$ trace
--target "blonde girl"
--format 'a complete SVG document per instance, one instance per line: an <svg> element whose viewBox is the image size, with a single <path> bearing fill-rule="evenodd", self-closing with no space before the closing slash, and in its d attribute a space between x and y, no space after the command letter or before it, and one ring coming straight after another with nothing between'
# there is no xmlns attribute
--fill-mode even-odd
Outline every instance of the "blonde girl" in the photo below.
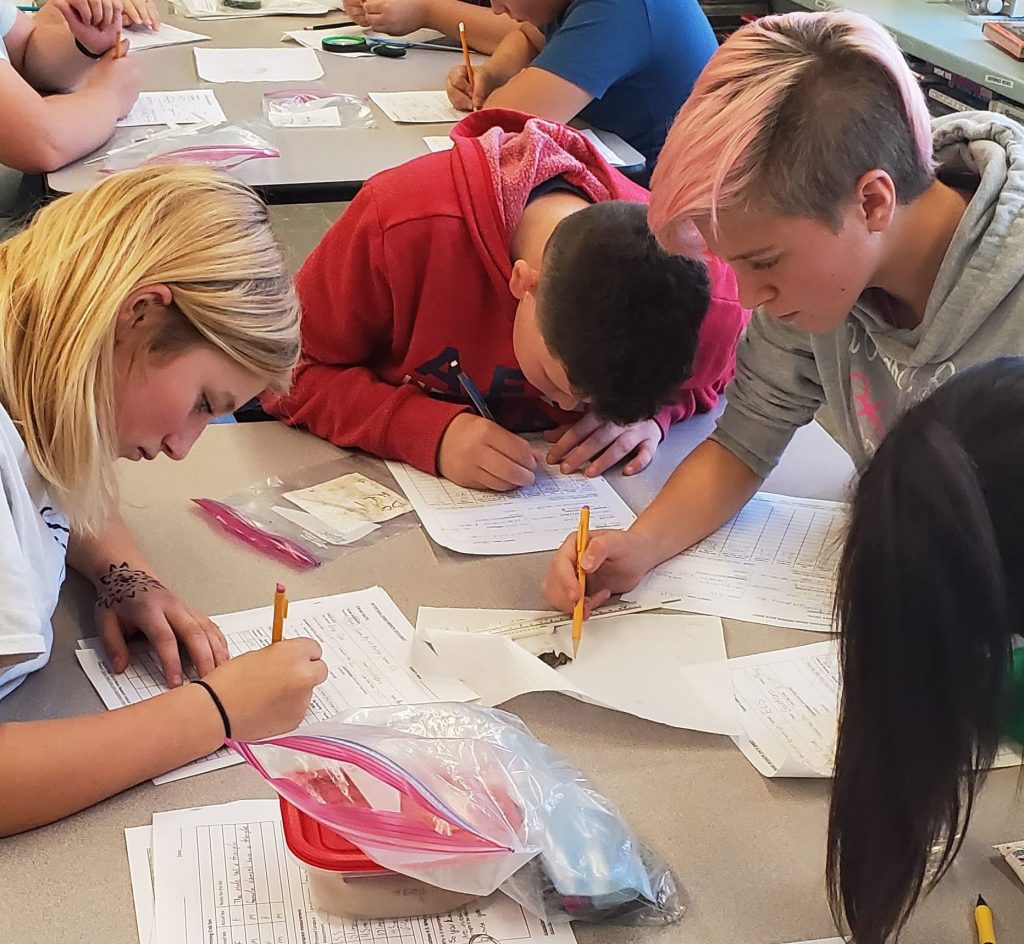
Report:
<svg viewBox="0 0 1024 944"><path fill-rule="evenodd" d="M0 698L46 664L52 644L51 619L67 564L95 584L97 627L114 670L123 671L129 662L127 637L142 632L157 650L170 691L144 703L97 715L0 725L0 834L9 834L57 819L217 748L229 727L234 736L253 739L291 728L302 718L314 687L327 676L317 643L301 638L231 660L219 629L159 582L118 515L115 460L183 459L212 417L229 412L264 390L285 388L299 351L299 309L262 203L250 190L227 176L203 168L169 167L131 171L49 205L24 232L0 245L0 478L5 500L0 501ZM205 683L184 685L178 645L182 645Z"/></svg>

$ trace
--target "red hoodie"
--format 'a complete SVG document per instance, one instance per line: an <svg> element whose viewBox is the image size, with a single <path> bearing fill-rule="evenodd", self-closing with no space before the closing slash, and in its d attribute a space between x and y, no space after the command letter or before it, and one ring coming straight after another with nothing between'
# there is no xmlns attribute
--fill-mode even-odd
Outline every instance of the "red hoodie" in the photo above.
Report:
<svg viewBox="0 0 1024 944"><path fill-rule="evenodd" d="M562 125L508 111L492 110L470 115L453 129L454 149L427 155L371 178L306 261L295 279L303 308L303 355L288 396L265 398L265 409L289 424L300 425L337 445L357 447L383 458L400 459L435 475L439 441L453 417L471 408L449 364L456 358L483 394L500 425L518 432L537 431L580 418L547 403L525 379L513 354L512 331L517 303L509 288L512 265L508 243L533 188L558 175L597 202L613 199L647 202L648 192L609 167L580 133ZM733 372L735 344L749 314L739 305L734 274L723 262L710 258L711 303L701 329L692 375L682 386L677 401L655 417L665 432L669 424L711 408Z"/></svg>

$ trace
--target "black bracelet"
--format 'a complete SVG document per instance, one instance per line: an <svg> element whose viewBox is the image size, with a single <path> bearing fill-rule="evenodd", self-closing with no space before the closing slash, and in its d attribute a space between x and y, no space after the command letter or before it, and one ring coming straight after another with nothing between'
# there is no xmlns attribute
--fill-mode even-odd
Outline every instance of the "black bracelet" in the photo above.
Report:
<svg viewBox="0 0 1024 944"><path fill-rule="evenodd" d="M109 49L103 53L96 54L83 45L81 41L76 36L75 40L75 44L78 50L84 55L93 60L101 60L109 51Z"/></svg>
<svg viewBox="0 0 1024 944"><path fill-rule="evenodd" d="M225 739L231 739L232 735L230 721L226 711L221 701L216 693L208 683L200 679L195 679L192 683L200 686L208 692L216 707L222 719L225 735Z"/></svg>

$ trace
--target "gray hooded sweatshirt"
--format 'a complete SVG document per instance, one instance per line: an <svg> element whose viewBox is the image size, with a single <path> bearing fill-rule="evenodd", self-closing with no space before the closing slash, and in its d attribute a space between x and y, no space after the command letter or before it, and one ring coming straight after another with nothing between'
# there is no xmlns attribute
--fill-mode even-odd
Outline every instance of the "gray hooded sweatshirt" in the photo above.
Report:
<svg viewBox="0 0 1024 944"><path fill-rule="evenodd" d="M810 334L756 313L738 347L736 377L727 390L728 405L712 438L734 453L759 476L766 476L778 461L796 429L810 422L821 405L827 403L836 418L841 443L859 468L865 464L898 416L960 370L1005 354L1024 355L1024 127L995 113L975 112L947 116L933 121L934 147L940 173L973 174L980 181L941 264L920 326L901 330L886 322L863 294L842 324L830 332Z"/></svg>

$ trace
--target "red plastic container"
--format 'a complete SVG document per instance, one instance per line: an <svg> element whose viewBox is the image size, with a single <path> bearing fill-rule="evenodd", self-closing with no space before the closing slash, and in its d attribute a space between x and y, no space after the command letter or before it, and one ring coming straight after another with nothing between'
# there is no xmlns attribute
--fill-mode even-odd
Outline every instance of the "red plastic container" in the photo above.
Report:
<svg viewBox="0 0 1024 944"><path fill-rule="evenodd" d="M307 871L312 904L319 909L332 914L350 918L395 918L445 913L475 900L476 896L440 888L389 870L374 862L340 835L298 809L283 798L279 798L286 842L290 852Z"/></svg>

